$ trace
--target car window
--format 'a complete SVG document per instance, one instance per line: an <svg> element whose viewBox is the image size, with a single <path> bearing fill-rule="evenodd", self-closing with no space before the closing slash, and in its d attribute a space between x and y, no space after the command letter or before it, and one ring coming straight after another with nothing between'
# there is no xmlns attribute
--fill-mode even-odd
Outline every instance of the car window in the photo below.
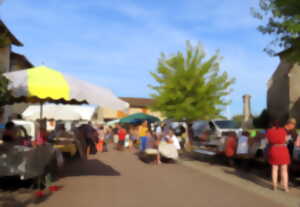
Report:
<svg viewBox="0 0 300 207"><path fill-rule="evenodd" d="M238 129L239 127L238 123L234 122L236 121L228 120L217 120L219 121L215 121L216 125L222 129Z"/></svg>
<svg viewBox="0 0 300 207"><path fill-rule="evenodd" d="M215 125L211 122L209 122L209 126L211 130L215 131L216 129Z"/></svg>
<svg viewBox="0 0 300 207"><path fill-rule="evenodd" d="M197 140L199 140L199 138L202 134L208 130L209 130L209 125L207 121L198 121L194 122L192 126L192 130L193 134L192 139Z"/></svg>

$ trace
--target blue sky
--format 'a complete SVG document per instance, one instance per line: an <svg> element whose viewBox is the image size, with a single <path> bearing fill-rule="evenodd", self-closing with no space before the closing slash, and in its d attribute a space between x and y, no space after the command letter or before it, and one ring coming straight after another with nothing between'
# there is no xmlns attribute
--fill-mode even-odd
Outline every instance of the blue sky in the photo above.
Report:
<svg viewBox="0 0 300 207"><path fill-rule="evenodd" d="M212 55L218 48L222 56L221 69L228 72L230 76L236 78L236 82L233 87L233 94L229 97L232 101L229 110L232 115L242 112L242 95L246 93L252 95L252 112L257 115L266 105L266 83L278 64L278 58L269 56L262 51L270 40L270 37L264 36L255 29L260 23L251 16L250 8L258 6L258 0L200 0L154 0L150 1L132 0L109 1L99 0L72 1L52 0L45 1L35 0L6 0L0 7L0 15L10 29L25 45L21 48L12 48L18 52L24 54L36 65L44 64L96 84L110 88L119 96L147 97L151 92L147 85L155 83L148 72L155 70L160 53L173 54L180 50L184 50L186 40L202 44L208 55Z"/></svg>

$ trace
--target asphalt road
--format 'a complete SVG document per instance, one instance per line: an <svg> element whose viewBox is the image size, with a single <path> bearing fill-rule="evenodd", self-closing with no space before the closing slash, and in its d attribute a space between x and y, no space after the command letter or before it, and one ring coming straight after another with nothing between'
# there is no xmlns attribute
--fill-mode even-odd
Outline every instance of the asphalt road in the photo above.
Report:
<svg viewBox="0 0 300 207"><path fill-rule="evenodd" d="M142 163L133 153L127 152L113 152L103 153L92 157L87 161L74 161L66 166L61 177L57 183L63 189L48 196L43 200L35 204L29 203L20 206L28 206L51 207L61 206L84 207L84 206L95 207L103 206L108 207L151 207L155 206L160 207L194 207L225 207L223 206L238 207L261 207L282 207L284 206L262 195L247 191L240 187L233 185L195 169L179 164L165 164L158 166Z"/></svg>

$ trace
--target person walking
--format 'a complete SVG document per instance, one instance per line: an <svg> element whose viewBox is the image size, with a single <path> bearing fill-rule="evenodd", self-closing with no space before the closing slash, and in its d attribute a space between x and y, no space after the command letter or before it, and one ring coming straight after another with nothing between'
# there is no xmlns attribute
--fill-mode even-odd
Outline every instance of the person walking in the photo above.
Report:
<svg viewBox="0 0 300 207"><path fill-rule="evenodd" d="M286 145L287 139L287 133L285 129L279 126L279 121L275 121L272 128L268 129L266 136L269 142L268 159L269 164L272 166L272 174L273 190L277 190L278 176L278 172L280 168L281 180L282 184L285 191L287 192L289 191L288 186L288 166L290 163L290 155L288 149Z"/></svg>

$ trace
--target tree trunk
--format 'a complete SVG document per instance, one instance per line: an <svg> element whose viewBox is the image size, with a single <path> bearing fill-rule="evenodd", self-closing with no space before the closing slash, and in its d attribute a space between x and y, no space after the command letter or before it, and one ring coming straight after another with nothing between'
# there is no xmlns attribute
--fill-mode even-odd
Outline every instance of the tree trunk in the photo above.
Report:
<svg viewBox="0 0 300 207"><path fill-rule="evenodd" d="M189 152L192 151L192 145L193 139L192 141L193 136L192 123L193 122L186 122L187 126L187 138L185 146L185 150Z"/></svg>

